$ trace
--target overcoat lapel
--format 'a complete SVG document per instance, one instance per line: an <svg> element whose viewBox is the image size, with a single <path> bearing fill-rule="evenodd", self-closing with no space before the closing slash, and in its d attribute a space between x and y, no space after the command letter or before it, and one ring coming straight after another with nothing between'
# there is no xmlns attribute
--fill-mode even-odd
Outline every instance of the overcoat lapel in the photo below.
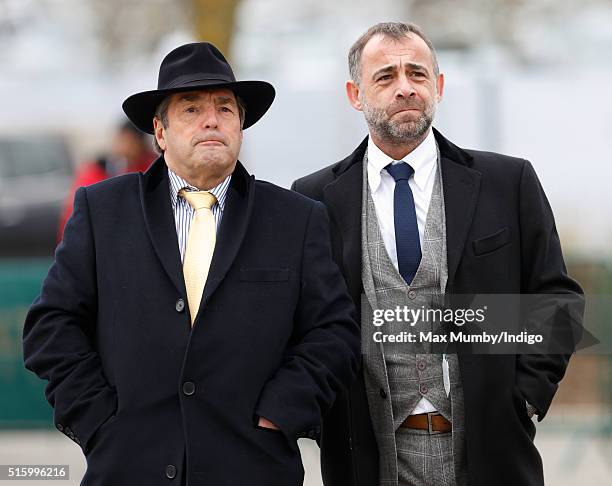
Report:
<svg viewBox="0 0 612 486"><path fill-rule="evenodd" d="M175 223L171 203L166 164L162 156L158 158L146 172L140 176L140 194L145 223L154 248L162 266L176 288L180 295L186 295Z"/></svg>
<svg viewBox="0 0 612 486"><path fill-rule="evenodd" d="M324 202L330 214L330 218L337 226L341 240L343 273L346 279L349 292L355 303L359 305L361 293L361 243L362 177L363 159L367 144L367 137L352 154L337 165L334 170L336 178L324 188Z"/></svg>
<svg viewBox="0 0 612 486"><path fill-rule="evenodd" d="M223 216L220 226L210 269L201 301L200 310L206 305L208 301L225 277L243 242L252 213L255 188L254 179L239 161L233 173L228 192Z"/></svg>
<svg viewBox="0 0 612 486"><path fill-rule="evenodd" d="M434 133L440 152L446 223L448 280L447 289L452 293L455 274L465 246L466 240L475 212L476 204L479 196L481 173L471 168L472 157L467 153L446 140L435 128Z"/></svg>

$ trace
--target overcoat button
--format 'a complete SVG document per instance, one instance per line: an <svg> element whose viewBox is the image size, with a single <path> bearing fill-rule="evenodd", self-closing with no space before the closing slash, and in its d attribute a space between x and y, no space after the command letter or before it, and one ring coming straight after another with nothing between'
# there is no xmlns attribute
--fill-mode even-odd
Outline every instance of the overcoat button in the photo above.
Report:
<svg viewBox="0 0 612 486"><path fill-rule="evenodd" d="M174 479L176 476L176 467L173 465L167 465L165 469L165 473L167 478L170 479Z"/></svg>
<svg viewBox="0 0 612 486"><path fill-rule="evenodd" d="M192 382L188 381L184 383L183 384L182 389L184 394L187 396L192 396L195 392L195 384Z"/></svg>

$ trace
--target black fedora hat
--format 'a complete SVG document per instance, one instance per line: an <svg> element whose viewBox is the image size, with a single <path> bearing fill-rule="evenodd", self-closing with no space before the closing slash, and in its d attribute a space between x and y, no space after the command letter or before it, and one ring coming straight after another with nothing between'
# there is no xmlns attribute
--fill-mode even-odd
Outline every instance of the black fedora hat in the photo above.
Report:
<svg viewBox="0 0 612 486"><path fill-rule="evenodd" d="M204 89L223 88L229 89L242 99L246 107L246 112L243 129L247 128L259 120L271 106L275 96L275 89L271 84L264 81L236 81L232 68L219 50L212 44L205 42L187 44L174 49L164 58L160 66L157 89L134 94L126 99L121 106L130 120L142 131L153 135L153 120L157 106L167 96L176 92Z"/></svg>

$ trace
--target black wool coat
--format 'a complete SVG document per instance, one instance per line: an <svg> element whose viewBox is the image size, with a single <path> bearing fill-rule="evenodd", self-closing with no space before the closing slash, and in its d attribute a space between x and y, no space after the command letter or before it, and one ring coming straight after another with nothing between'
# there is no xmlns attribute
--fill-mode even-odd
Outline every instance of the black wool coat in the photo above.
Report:
<svg viewBox="0 0 612 486"><path fill-rule="evenodd" d="M528 161L493 153L460 149L433 129L440 153L447 236L448 294L563 294L580 305L583 290L567 274L551 209L533 168ZM527 414L525 400L537 408L539 421L545 416L568 363L569 355L488 355L458 354L465 401L465 435L470 486L540 486L544 484L541 458L534 444L535 426ZM296 181L292 189L326 204L330 217L333 254L346 280L351 295L358 308L361 301L361 228L363 159L367 144L367 137L353 153L343 160ZM321 441L322 474L325 486L374 486L378 484L378 452L367 401L362 372L347 394L340 396L324 420Z"/></svg>
<svg viewBox="0 0 612 486"><path fill-rule="evenodd" d="M160 157L145 174L128 174L77 191L74 212L39 296L28 313L24 331L25 366L47 380L46 397L54 408L55 426L82 447L88 461L83 485L163 485L176 484L230 486L243 484L267 486L302 485L303 469L296 442L299 437L318 438L321 416L328 411L335 398L354 379L358 365L359 333L353 306L340 271L332 259L328 221L323 204L251 177L239 162L231 180L211 266L196 321L191 329L165 161ZM282 431L265 430L255 426L258 415L273 421Z"/></svg>

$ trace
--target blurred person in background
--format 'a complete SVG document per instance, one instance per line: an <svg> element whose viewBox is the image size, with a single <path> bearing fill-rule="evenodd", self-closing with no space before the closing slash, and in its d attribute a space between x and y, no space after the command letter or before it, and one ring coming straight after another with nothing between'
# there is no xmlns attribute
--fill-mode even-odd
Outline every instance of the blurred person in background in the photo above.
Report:
<svg viewBox="0 0 612 486"><path fill-rule="evenodd" d="M88 186L114 176L132 172L145 172L157 156L152 149L153 147L152 137L138 129L132 122L126 120L117 129L112 140L110 154L102 155L95 160L82 164L77 168L75 177L69 194L65 201L60 218L58 232L58 243L62 239L65 225L72 213L75 192L80 187Z"/></svg>
<svg viewBox="0 0 612 486"><path fill-rule="evenodd" d="M359 331L354 319L355 310L338 267L332 260L326 211L323 204L265 182L256 181L238 160L244 130L260 120L275 98L275 89L265 81L237 81L224 56L210 43L193 43L176 48L162 60L157 89L131 95L122 108L138 128L154 135L161 154L145 174L126 174L76 191L74 211L40 294L28 313L24 329L25 366L47 380L46 397L54 408L54 425L82 448L88 463L82 485L235 485L302 486L304 473L297 441L299 437L318 438L321 420L336 398L355 379L359 352Z"/></svg>
<svg viewBox="0 0 612 486"><path fill-rule="evenodd" d="M582 307L582 288L567 275L552 212L533 168L528 161L497 154L459 148L431 127L444 87L444 76L439 70L435 50L423 31L413 24L385 23L373 26L354 43L349 52L350 80L345 84L350 105L363 113L370 132L356 150L343 160L295 182L292 189L325 203L332 222L332 247L357 307L361 309L362 341L372 341L371 309L434 308L445 294L559 294ZM421 354L393 353L383 344L363 356L363 367L349 395L341 396L323 422L321 449L322 474L325 486L461 485L480 486L543 486L542 460L534 444L535 426L531 417L544 418L568 363L569 355L505 355L433 354L426 348ZM569 328L561 313L553 314L555 327Z"/></svg>

